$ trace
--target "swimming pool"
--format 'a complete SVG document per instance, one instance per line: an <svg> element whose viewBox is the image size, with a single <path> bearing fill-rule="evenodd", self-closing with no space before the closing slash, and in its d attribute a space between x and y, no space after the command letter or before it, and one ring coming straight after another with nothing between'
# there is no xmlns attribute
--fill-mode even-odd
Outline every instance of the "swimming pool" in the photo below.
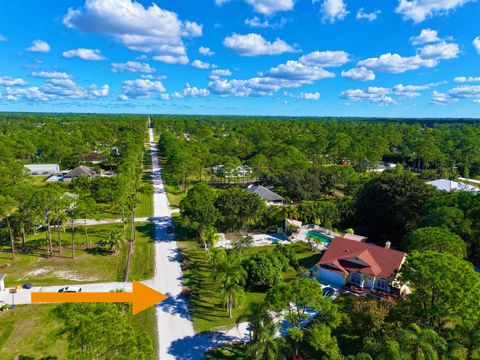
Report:
<svg viewBox="0 0 480 360"><path fill-rule="evenodd" d="M306 234L307 237L311 237L321 241L322 243L327 244L331 243L333 239L333 238L326 235L320 232L316 231L308 231Z"/></svg>

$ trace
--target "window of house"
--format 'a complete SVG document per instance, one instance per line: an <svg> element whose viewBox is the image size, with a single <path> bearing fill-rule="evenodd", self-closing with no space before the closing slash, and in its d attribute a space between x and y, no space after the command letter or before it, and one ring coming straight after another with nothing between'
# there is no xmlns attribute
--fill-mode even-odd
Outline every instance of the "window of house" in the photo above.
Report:
<svg viewBox="0 0 480 360"><path fill-rule="evenodd" d="M362 282L362 276L358 273L353 273L351 276L351 280L349 281L355 285L361 286Z"/></svg>
<svg viewBox="0 0 480 360"><path fill-rule="evenodd" d="M378 280L377 284L377 288L381 289L382 290L389 290L389 286L388 281L382 278Z"/></svg>

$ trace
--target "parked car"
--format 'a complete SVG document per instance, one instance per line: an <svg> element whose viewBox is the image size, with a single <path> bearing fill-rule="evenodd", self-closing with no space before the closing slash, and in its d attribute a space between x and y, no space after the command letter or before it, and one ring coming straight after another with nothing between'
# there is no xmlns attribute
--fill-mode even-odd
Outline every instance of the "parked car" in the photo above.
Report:
<svg viewBox="0 0 480 360"><path fill-rule="evenodd" d="M166 233L168 234L172 234L173 233L173 229L172 226L168 226L166 229Z"/></svg>
<svg viewBox="0 0 480 360"><path fill-rule="evenodd" d="M79 287L67 287L69 286L62 288L57 291L60 293L77 293L82 292L82 289Z"/></svg>
<svg viewBox="0 0 480 360"><path fill-rule="evenodd" d="M336 290L331 287L325 287L323 290L323 295L327 297L330 297L334 295Z"/></svg>

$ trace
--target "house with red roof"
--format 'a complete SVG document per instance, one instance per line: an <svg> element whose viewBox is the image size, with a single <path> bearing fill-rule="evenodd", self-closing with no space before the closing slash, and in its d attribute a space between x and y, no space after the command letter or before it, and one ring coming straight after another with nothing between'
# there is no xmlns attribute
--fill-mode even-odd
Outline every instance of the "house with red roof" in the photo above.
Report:
<svg viewBox="0 0 480 360"><path fill-rule="evenodd" d="M340 237L335 237L324 254L321 259L315 266L313 270L317 278L320 282L331 283L338 285L348 285L360 290L378 290L382 292L393 293L400 293L400 286L395 281L396 274L403 264L406 258L406 253L391 249L389 242L383 247Z"/></svg>

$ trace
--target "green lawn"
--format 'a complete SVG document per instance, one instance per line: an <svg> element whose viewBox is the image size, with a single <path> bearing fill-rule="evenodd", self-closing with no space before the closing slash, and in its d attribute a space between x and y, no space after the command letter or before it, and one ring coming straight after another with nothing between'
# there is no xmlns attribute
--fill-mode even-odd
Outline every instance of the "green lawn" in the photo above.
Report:
<svg viewBox="0 0 480 360"><path fill-rule="evenodd" d="M182 199L186 196L186 192L181 191L177 185L165 184L165 189L167 193L167 197L170 205L172 207L176 207L178 208Z"/></svg>
<svg viewBox="0 0 480 360"><path fill-rule="evenodd" d="M55 256L51 258L45 256L45 232L30 236L27 243L30 250L28 253L19 253L16 260L12 262L8 247L0 247L0 264L11 264L0 272L7 274L6 285L11 286L29 282L35 285L57 285L75 283L86 283L99 282L122 281L126 254L125 247L117 254L105 252L95 246L88 250L84 246L85 237L82 227L77 227L75 240L76 244L76 260L71 260L71 229L67 228L65 232L60 233L65 248L60 254L56 245ZM130 277L138 280L152 277L154 270L154 254L152 238L152 224L136 224L136 238L137 242L132 260ZM88 227L88 232L91 243L96 244L110 232L115 229L121 229L121 225L110 225L92 226ZM56 240L56 232L52 236ZM127 228L127 234L131 233Z"/></svg>
<svg viewBox="0 0 480 360"><path fill-rule="evenodd" d="M52 309L58 305L52 305L29 305L19 306L15 309L4 313L0 313L0 360L12 360L17 359L19 355L30 356L36 359L48 356L55 356L59 359L66 359L67 344L58 333L61 324L52 313Z"/></svg>
<svg viewBox="0 0 480 360"><path fill-rule="evenodd" d="M16 360L21 355L26 356L30 356L35 359L39 359L48 356L55 356L59 359L66 359L67 343L59 333L62 324L56 317L52 310L58 305L49 304L47 305L27 305L19 306L15 309L0 314L0 360ZM155 348L158 349L155 312L155 308L151 308L131 318L134 327L138 330L147 333L155 342ZM157 350L154 354L150 360L156 360Z"/></svg>
<svg viewBox="0 0 480 360"><path fill-rule="evenodd" d="M218 328L228 328L234 326L236 323L245 321L248 314L249 304L254 302L258 303L264 301L265 293L246 291L246 301L242 307L234 310L232 319L230 319L224 307L222 306L218 287L212 280L211 270L207 264L205 251L194 241L179 241L178 244L182 253L184 268L184 286L193 293L189 299L189 309L193 319L194 327L197 332L209 331ZM304 266L316 262L320 255L309 251L307 245L303 243L291 245L296 248L301 265ZM257 247L249 249L247 256L259 252L274 250L273 246L267 247ZM290 279L296 276L295 270L291 268L283 274L284 281Z"/></svg>

